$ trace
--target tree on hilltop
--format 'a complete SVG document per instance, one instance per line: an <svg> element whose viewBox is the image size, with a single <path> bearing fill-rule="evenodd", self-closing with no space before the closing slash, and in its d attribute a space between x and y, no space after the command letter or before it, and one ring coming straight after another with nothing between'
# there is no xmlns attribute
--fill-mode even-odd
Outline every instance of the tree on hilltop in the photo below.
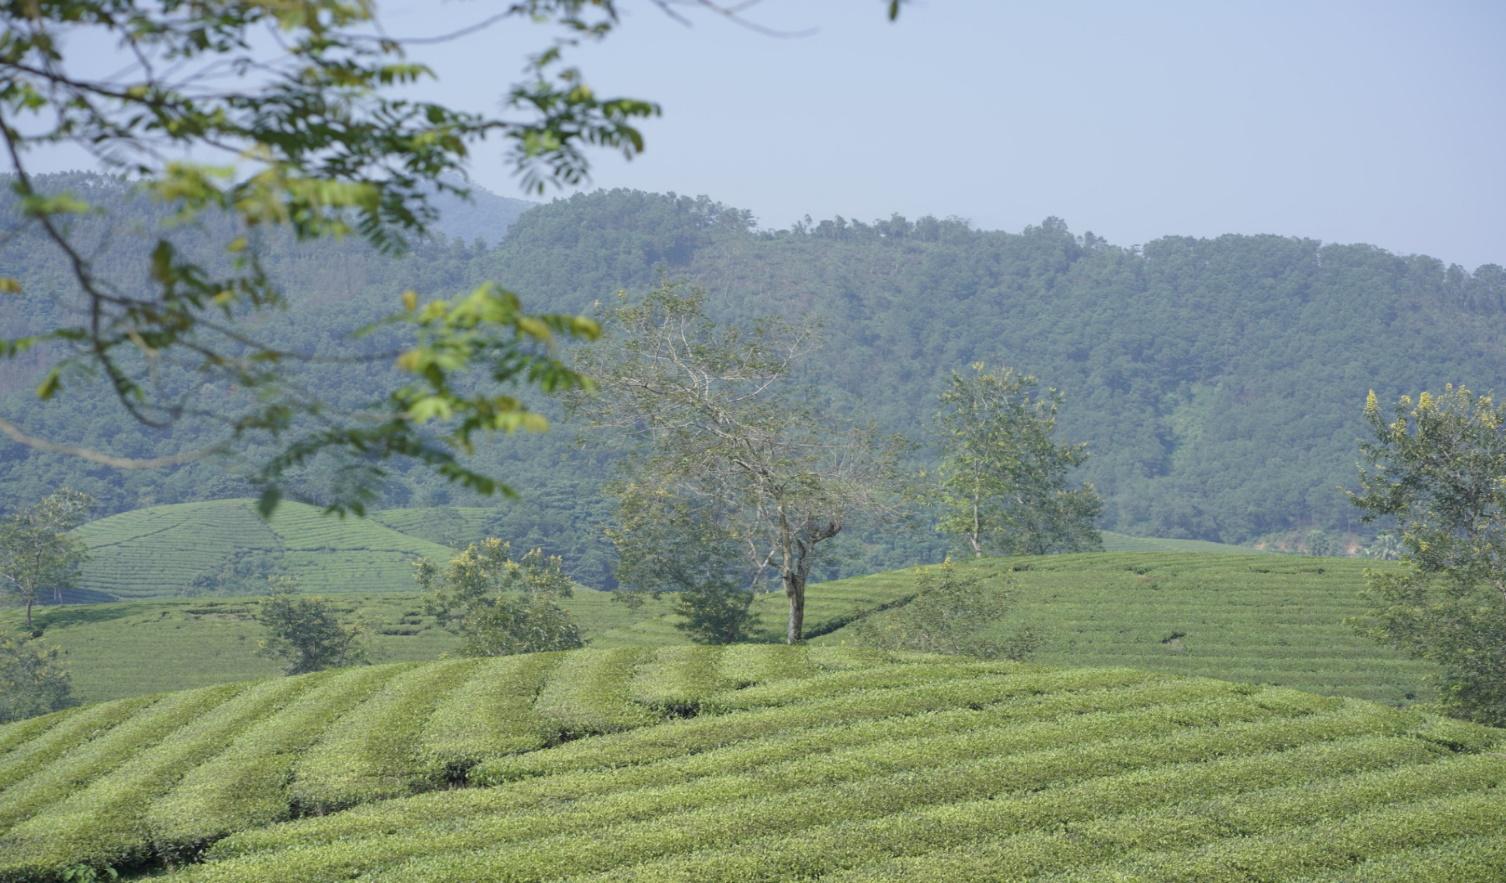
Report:
<svg viewBox="0 0 1506 883"><path fill-rule="evenodd" d="M51 593L55 601L61 601L63 590L74 587L88 554L82 542L69 533L82 524L93 505L93 500L87 494L65 489L48 496L27 508L0 520L0 583L25 609L26 625L29 630L33 623L33 607L45 593Z"/></svg>
<svg viewBox="0 0 1506 883"><path fill-rule="evenodd" d="M1095 524L1103 504L1092 485L1071 486L1069 473L1087 459L1086 445L1057 444L1052 437L1063 396L1057 389L1040 390L1038 378L1007 368L996 371L977 361L969 374L954 372L940 398L941 463L938 471L944 513L938 529L965 541L975 557L989 554L1040 554L1101 548L1101 537Z"/></svg>
<svg viewBox="0 0 1506 883"><path fill-rule="evenodd" d="M467 547L442 567L426 557L415 562L415 579L426 594L426 609L441 625L461 637L463 656L494 656L579 648L585 645L579 628L558 601L573 596L573 583L564 573L560 556L547 556L537 547L514 560L509 542L493 537Z"/></svg>
<svg viewBox="0 0 1506 883"><path fill-rule="evenodd" d="M899 506L898 440L881 439L864 426L834 424L830 414L818 412L812 390L801 387L792 374L797 363L814 347L819 332L811 320L770 319L747 327L721 326L706 315L703 292L666 283L636 302L623 301L609 318L607 342L584 355L582 363L598 384L598 393L573 397L572 404L603 434L637 446L627 465L674 504L661 511L685 510L709 519L712 530L665 535L661 524L625 521L619 525L618 547L646 536L661 554L690 561L728 547L737 549L742 586L753 588L769 576L776 576L790 606L785 639L791 644L802 641L807 581L823 544L837 536L854 516L892 514Z"/></svg>
<svg viewBox="0 0 1506 883"><path fill-rule="evenodd" d="M270 583L270 595L259 603L256 620L267 629L267 636L259 645L260 655L284 660L288 676L367 662L362 629L342 624L334 605L326 599L298 596L296 583L288 577L272 577Z"/></svg>

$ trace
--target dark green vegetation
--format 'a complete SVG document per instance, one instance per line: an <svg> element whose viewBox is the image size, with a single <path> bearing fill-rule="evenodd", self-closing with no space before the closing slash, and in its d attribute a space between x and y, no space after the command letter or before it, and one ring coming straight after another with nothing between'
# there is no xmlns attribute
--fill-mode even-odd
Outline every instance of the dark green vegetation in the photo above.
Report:
<svg viewBox="0 0 1506 883"><path fill-rule="evenodd" d="M737 646L594 651L353 669L95 705L0 728L0 880L57 880L70 868L184 863L174 879L230 881L612 879L662 880L847 879L969 880L1028 873L1071 879L1240 880L1488 880L1506 871L1503 731L1350 699L1117 669L1069 670L815 648Z"/></svg>
<svg viewBox="0 0 1506 883"><path fill-rule="evenodd" d="M619 191L581 196L532 209L516 220L499 248L482 250L457 242L423 242L401 261L353 244L267 245L266 266L302 298L298 323L269 315L266 328L290 347L319 350L340 330L389 313L404 288L451 293L496 277L550 311L584 310L621 287L645 291L664 273L703 284L720 318L808 314L823 321L822 348L810 360L828 405L928 443L924 420L950 371L979 359L1005 362L1065 391L1060 439L1088 444L1091 456L1078 478L1092 481L1105 500L1104 527L1125 533L1247 542L1273 532L1317 526L1336 532L1361 526L1339 488L1353 483L1354 451L1365 430L1359 401L1370 386L1384 399L1455 377L1483 390L1505 385L1496 344L1506 303L1506 271L1490 265L1471 274L1425 257L1399 257L1375 248L1268 236L1160 239L1133 251L1070 232L1056 220L1014 234L940 221L825 222L784 231L756 232L747 214L709 201ZM610 585L613 556L600 531L608 505L599 491L607 463L571 446L569 426L556 421L556 433L483 445L474 463L523 490L523 500L504 509L497 535L564 556L573 576L593 586ZM88 491L113 511L158 503L251 495L244 464L192 463L163 473L105 473L7 443L0 447L0 480L10 501L36 500L64 484ZM37 364L23 359L0 365L0 411L40 433L88 443L109 394L81 377L66 401L36 402ZM939 557L940 541L925 524L913 533L867 533L856 525L833 544L840 560L815 576L865 573ZM395 474L382 490L385 505L416 506L480 503L417 469ZM209 440L190 423L169 437L127 425L112 434L122 450L141 455ZM20 236L0 245L5 265L47 280L66 270ZM323 504L338 477L332 464L313 462L292 478L293 498ZM383 371L327 377L325 392L351 404L375 393ZM35 320L26 301L0 298L0 322L20 328ZM252 463L271 450L253 441L241 453Z"/></svg>

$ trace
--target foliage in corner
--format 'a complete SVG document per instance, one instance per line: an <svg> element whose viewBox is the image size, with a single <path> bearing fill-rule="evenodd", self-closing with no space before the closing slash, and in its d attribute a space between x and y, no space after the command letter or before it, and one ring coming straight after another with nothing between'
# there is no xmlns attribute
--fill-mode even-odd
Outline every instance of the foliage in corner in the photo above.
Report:
<svg viewBox="0 0 1506 883"><path fill-rule="evenodd" d="M103 376L125 413L156 429L190 418L220 422L221 440L201 450L140 459L38 438L0 415L0 427L12 440L122 468L158 467L244 448L249 439L277 441L281 449L256 472L265 512L277 506L284 472L327 450L350 458L363 479L330 504L331 510L361 514L388 458L410 458L477 492L506 492L505 484L464 465L474 433L540 427L543 419L491 384L530 385L549 391L584 385L551 349L556 337L593 337L595 324L577 316L527 314L512 293L488 283L455 300L422 301L417 291L392 292L401 305L385 324L401 329L396 346L364 347L348 340L335 352L291 351L259 337L253 313L293 305L259 257L260 244L277 234L304 241L358 236L382 253L398 252L436 220L435 195L466 196L465 165L474 148L500 138L514 171L531 192L585 180L588 148L613 148L630 157L644 149L637 121L658 114L657 105L637 99L599 96L564 58L567 49L615 30L618 10L610 0L542 0L506 4L481 27L508 20L553 31L506 94L500 114L477 114L405 96L408 87L436 75L407 56L409 42L441 42L454 36L408 40L387 35L372 0L310 0L296 3L84 0L9 4L0 15L0 150L7 158L21 217L66 256L72 297L55 314L83 317L0 342L0 357L36 350L51 367L35 392L43 400L66 394L76 368ZM83 193L53 192L39 185L29 167L32 152L71 146L83 149L162 208L144 280L99 265L71 222L103 211ZM341 406L309 393L298 375L313 369L366 370L394 362L409 381L364 407ZM90 61L71 47L113 42L130 63L108 78L84 72ZM217 255L190 254L177 247L170 230L190 225L218 230ZM56 297L33 280L5 277L0 292L13 297ZM213 393L203 402L159 378L180 371Z"/></svg>
<svg viewBox="0 0 1506 883"><path fill-rule="evenodd" d="M1445 703L1462 716L1498 726L1506 725L1506 406L1496 404L1489 395L1476 395L1463 386L1448 385L1439 396L1425 391L1415 399L1402 395L1389 416L1383 413L1372 390L1364 407L1372 438L1362 446L1360 489L1349 496L1367 519L1394 522L1402 568L1368 575L1373 618L1359 624L1363 629L1416 657L1438 662L1444 669L1442 691Z"/></svg>
<svg viewBox="0 0 1506 883"><path fill-rule="evenodd" d="M573 583L564 573L561 557L547 556L537 547L514 560L509 543L493 537L477 544L471 544L442 567L426 557L415 562L415 579L426 594L426 611L435 617L441 626L462 637L461 654L468 656L494 656L577 648L585 645L579 627L557 600L573 595Z"/></svg>

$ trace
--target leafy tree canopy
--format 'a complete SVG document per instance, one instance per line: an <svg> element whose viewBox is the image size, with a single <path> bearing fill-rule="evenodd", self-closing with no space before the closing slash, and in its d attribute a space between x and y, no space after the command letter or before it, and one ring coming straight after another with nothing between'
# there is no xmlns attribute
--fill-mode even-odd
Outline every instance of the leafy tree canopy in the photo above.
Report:
<svg viewBox="0 0 1506 883"><path fill-rule="evenodd" d="M1367 518L1395 521L1404 569L1371 574L1370 586L1375 618L1365 625L1375 634L1418 657L1433 660L1444 666L1444 700L1466 717L1499 726L1506 725L1506 405L1451 384L1442 393L1400 397L1387 416L1371 391L1364 410L1372 437L1364 445L1359 490L1350 496Z"/></svg>
<svg viewBox="0 0 1506 883"><path fill-rule="evenodd" d="M992 370L980 362L972 364L970 374L954 372L940 398L942 408L938 418L942 459L939 472L944 512L938 528L965 541L973 554L1041 554L1102 548L1095 522L1103 505L1092 485L1071 487L1068 476L1087 459L1086 445L1058 445L1053 437L1063 394L1055 389L1040 390L1038 378L1009 369Z"/></svg>
<svg viewBox="0 0 1506 883"><path fill-rule="evenodd" d="M579 629L557 600L571 596L573 587L558 556L547 556L537 547L514 560L510 544L494 537L468 547L442 567L428 558L415 561L415 579L427 595L426 607L442 626L462 636L462 654L469 656L491 656L570 649L585 645Z"/></svg>
<svg viewBox="0 0 1506 883"><path fill-rule="evenodd" d="M262 655L282 659L286 664L286 674L294 675L365 662L367 657L360 628L343 626L332 603L326 599L296 596L296 586L288 578L274 578L271 596L260 602L256 617L258 622L267 629L268 635L258 646Z"/></svg>
<svg viewBox="0 0 1506 883"><path fill-rule="evenodd" d="M0 638L0 724L48 713L74 704L69 675L62 665L60 651L53 647L46 647L39 641L8 636Z"/></svg>

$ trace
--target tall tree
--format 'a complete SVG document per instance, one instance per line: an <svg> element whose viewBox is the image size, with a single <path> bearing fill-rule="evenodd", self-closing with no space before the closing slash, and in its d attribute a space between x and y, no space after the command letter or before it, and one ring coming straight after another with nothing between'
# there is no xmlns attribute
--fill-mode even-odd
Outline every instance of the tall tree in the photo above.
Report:
<svg viewBox="0 0 1506 883"><path fill-rule="evenodd" d="M640 445L628 462L637 475L650 477L662 492L717 520L715 536L736 546L743 558L744 580L752 586L775 574L788 600L787 642L802 641L807 581L822 544L837 536L856 514L886 514L898 509L898 441L879 439L866 427L836 425L828 414L818 413L819 390L795 380L794 367L816 344L819 329L812 321L773 319L742 327L720 326L706 315L703 292L665 283L638 302L624 302L609 320L609 346L595 348L582 361L599 385L599 395L573 399L598 428ZM709 551L693 534L665 553L693 557Z"/></svg>
<svg viewBox="0 0 1506 883"><path fill-rule="evenodd" d="M1401 569L1371 572L1368 586L1375 616L1362 627L1414 656L1439 663L1443 669L1443 698L1461 715L1493 725L1506 725L1506 407L1465 387L1449 385L1441 395L1402 396L1387 417L1371 391L1364 407L1372 438L1362 446L1360 489L1349 496L1369 520L1393 520L1400 545Z"/></svg>
<svg viewBox="0 0 1506 883"><path fill-rule="evenodd" d="M87 495L67 489L49 495L30 507L0 520L0 584L25 607L27 628L31 629L33 608L46 592L51 592L55 600L61 600L63 591L74 586L87 555L86 547L69 532L82 524L94 501Z"/></svg>
<svg viewBox="0 0 1506 883"><path fill-rule="evenodd" d="M977 361L966 375L954 371L942 395L938 419L942 456L939 473L944 514L938 528L965 541L975 558L986 554L1036 554L1101 548L1101 536L1094 525L1103 505L1092 485L1071 486L1069 472L1087 459L1086 445L1057 444L1053 438L1062 394L1054 388L1040 389L1038 378L1007 367L996 371Z"/></svg>

